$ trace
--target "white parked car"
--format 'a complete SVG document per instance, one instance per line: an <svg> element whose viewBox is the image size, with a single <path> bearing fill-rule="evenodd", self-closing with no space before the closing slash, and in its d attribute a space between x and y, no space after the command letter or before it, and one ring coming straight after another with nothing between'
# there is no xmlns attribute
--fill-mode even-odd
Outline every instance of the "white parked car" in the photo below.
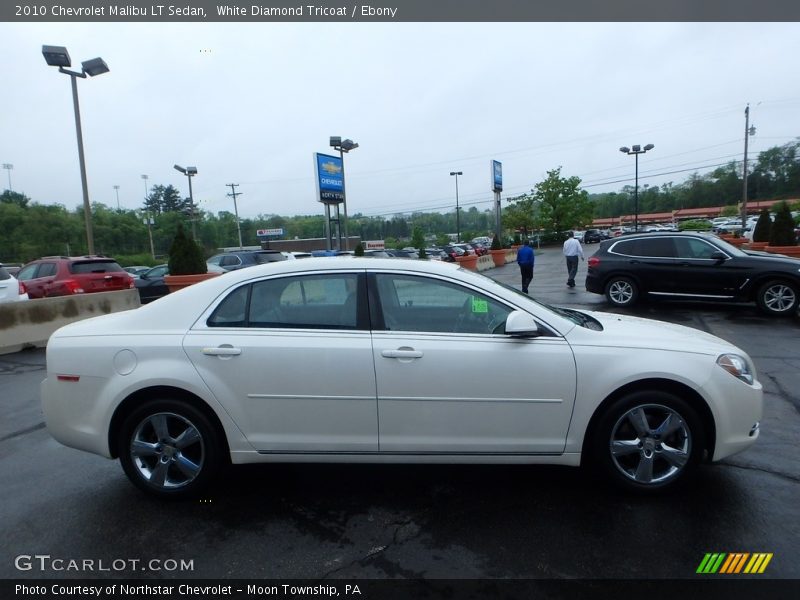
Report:
<svg viewBox="0 0 800 600"><path fill-rule="evenodd" d="M0 303L13 302L28 300L28 295L23 283L19 281L12 275L0 264Z"/></svg>
<svg viewBox="0 0 800 600"><path fill-rule="evenodd" d="M139 488L163 497L194 495L210 483L226 462L378 462L590 464L624 487L652 493L683 482L701 460L716 461L747 448L758 439L763 391L747 353L723 340L694 329L621 315L551 308L479 274L440 262L352 258L314 258L257 265L200 283L138 309L85 320L60 328L47 346L47 377L41 388L46 427L62 444L120 460L125 473Z"/></svg>

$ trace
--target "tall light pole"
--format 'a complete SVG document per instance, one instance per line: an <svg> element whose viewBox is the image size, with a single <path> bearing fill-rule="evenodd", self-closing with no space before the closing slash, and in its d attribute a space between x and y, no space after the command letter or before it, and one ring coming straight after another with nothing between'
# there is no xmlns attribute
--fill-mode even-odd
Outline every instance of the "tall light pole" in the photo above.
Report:
<svg viewBox="0 0 800 600"><path fill-rule="evenodd" d="M8 178L8 189L10 192L13 191L11 181L11 171L13 168L13 164L7 163L2 163L2 168L7 170Z"/></svg>
<svg viewBox="0 0 800 600"><path fill-rule="evenodd" d="M346 197L345 185L344 162L344 154L359 147L359 144L349 139L342 140L340 136L330 136L330 146L339 151L342 164L342 189L344 218L343 222L344 236L344 250L349 251L349 240L348 233Z"/></svg>
<svg viewBox="0 0 800 600"><path fill-rule="evenodd" d="M450 176L455 176L456 202L456 214L457 236L457 242L460 242L460 212L458 190L458 177L464 174L461 172L450 172Z"/></svg>
<svg viewBox="0 0 800 600"><path fill-rule="evenodd" d="M71 76L72 91L77 137L80 168L83 193L83 202L88 251L90 255L95 254L91 215L91 206L89 200L80 115L77 87L77 78L93 77L110 71L107 65L100 57L82 62L82 69L80 73L69 70L65 67L71 67L71 59L65 47L43 45L42 53L48 65L59 67L59 72Z"/></svg>
<svg viewBox="0 0 800 600"><path fill-rule="evenodd" d="M639 211L638 196L638 155L646 152L654 148L654 144L648 144L643 148L639 145L635 145L630 148L626 147L622 147L618 150L626 154L635 156L635 190L634 194L635 206L635 223L634 230L638 232L638 215Z"/></svg>
<svg viewBox="0 0 800 600"><path fill-rule="evenodd" d="M197 168L193 166L189 166L185 168L175 164L174 168L188 177L191 211L192 232L194 241L197 241L195 221L195 206L193 201L192 182L192 177L198 173Z"/></svg>
<svg viewBox="0 0 800 600"><path fill-rule="evenodd" d="M755 134L755 126L749 126L749 103L745 110L745 120L744 152L743 169L743 197L741 213L742 229L746 228L747 218L747 212L748 190L747 186L748 182L748 168L747 164L748 148L748 137Z"/></svg>
<svg viewBox="0 0 800 600"><path fill-rule="evenodd" d="M119 192L120 186L118 185L114 185L113 187L116 193L117 209L120 210Z"/></svg>
<svg viewBox="0 0 800 600"><path fill-rule="evenodd" d="M155 260L155 256L153 239L152 232L153 219L148 211L146 211L144 221L148 228L148 232L151 252L151 255L154 261ZM147 182L149 178L147 174L142 174L140 177L144 180L145 194L144 198L145 200L145 206L147 206L149 192Z"/></svg>

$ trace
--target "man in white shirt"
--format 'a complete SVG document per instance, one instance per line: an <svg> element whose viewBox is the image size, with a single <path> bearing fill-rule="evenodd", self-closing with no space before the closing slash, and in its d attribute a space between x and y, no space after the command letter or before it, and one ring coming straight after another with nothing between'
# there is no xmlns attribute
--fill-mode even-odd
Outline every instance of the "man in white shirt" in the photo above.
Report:
<svg viewBox="0 0 800 600"><path fill-rule="evenodd" d="M582 260L584 260L584 256L581 244L578 240L574 238L574 234L571 230L568 234L568 237L563 246L563 253L566 258L568 277L567 286L571 287L575 287L575 278L578 267L578 256Z"/></svg>

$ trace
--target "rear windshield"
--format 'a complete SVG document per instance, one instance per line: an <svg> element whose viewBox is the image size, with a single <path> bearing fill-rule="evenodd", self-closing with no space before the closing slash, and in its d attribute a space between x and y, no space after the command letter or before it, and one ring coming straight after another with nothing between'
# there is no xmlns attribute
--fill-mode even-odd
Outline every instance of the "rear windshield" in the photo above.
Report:
<svg viewBox="0 0 800 600"><path fill-rule="evenodd" d="M70 263L70 272L74 274L96 273L117 272L125 272L116 261L110 260L106 261L77 261Z"/></svg>
<svg viewBox="0 0 800 600"><path fill-rule="evenodd" d="M280 252L270 253L265 252L263 253L255 253L254 255L255 263L262 264L270 262L286 260L284 256Z"/></svg>

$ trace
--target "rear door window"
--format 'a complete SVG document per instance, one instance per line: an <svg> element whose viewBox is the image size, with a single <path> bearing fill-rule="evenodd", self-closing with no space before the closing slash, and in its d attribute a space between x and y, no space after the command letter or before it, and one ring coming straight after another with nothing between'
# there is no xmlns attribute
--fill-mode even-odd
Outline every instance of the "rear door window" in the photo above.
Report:
<svg viewBox="0 0 800 600"><path fill-rule="evenodd" d="M82 262L76 261L71 263L70 264L70 273L75 274L102 273L124 271L116 261L84 261Z"/></svg>

